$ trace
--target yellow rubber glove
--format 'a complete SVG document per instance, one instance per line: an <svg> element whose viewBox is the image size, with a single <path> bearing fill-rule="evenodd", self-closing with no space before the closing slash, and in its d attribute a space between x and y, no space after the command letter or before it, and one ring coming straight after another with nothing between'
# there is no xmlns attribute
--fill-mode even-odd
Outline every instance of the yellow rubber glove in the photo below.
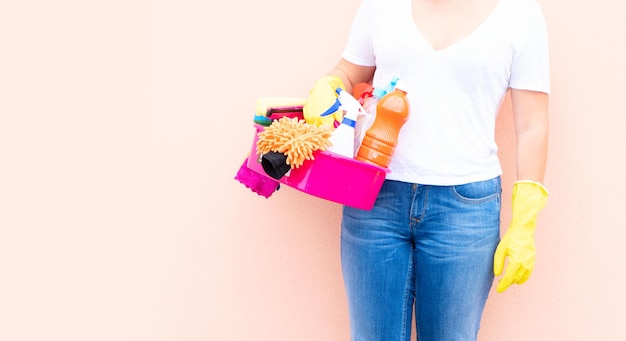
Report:
<svg viewBox="0 0 626 341"><path fill-rule="evenodd" d="M338 76L332 75L323 77L316 82L313 88L310 92L306 102L303 108L303 115L307 123L317 125L315 126L326 125L333 126L335 121L342 122L343 114L339 108L340 104L338 100L337 88L345 89L343 82Z"/></svg>
<svg viewBox="0 0 626 341"><path fill-rule="evenodd" d="M508 257L508 264L504 275L500 280L497 286L497 291L502 293L512 284L523 284L530 276L534 268L535 260L535 249L534 234L536 226L536 219L539 212L546 204L549 192L539 183L525 180L514 183L512 198L512 219L509 228L497 247L494 258L494 273L496 277L502 274L506 258Z"/></svg>

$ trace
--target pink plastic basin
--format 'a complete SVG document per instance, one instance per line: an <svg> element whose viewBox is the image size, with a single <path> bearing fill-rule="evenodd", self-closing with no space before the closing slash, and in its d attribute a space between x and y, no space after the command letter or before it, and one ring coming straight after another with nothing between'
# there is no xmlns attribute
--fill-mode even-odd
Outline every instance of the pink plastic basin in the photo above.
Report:
<svg viewBox="0 0 626 341"><path fill-rule="evenodd" d="M280 179L279 182L313 196L360 209L369 210L373 207L388 170L377 166L359 161L326 151L318 151L314 154L314 160L306 160L300 168L293 169ZM258 138L258 132L262 131L263 127L255 124L255 132L251 152L247 167L254 171L268 177L261 164L261 155L256 154L256 145Z"/></svg>

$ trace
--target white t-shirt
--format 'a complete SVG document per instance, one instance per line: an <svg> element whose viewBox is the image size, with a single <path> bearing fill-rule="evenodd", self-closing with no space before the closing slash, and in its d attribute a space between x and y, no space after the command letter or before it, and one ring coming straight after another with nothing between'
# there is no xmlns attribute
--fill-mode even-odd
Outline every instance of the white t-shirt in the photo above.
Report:
<svg viewBox="0 0 626 341"><path fill-rule="evenodd" d="M424 38L413 21L411 0L364 0L357 13L342 57L355 64L376 67L373 83L374 87L385 87L394 76L399 77L408 95L411 110L408 121L402 126L387 178L406 182L436 185L455 185L489 179L502 174L495 139L495 120L504 96L509 88L549 92L549 62L547 32L542 12L535 0L501 0L486 20L468 36L437 52Z"/></svg>

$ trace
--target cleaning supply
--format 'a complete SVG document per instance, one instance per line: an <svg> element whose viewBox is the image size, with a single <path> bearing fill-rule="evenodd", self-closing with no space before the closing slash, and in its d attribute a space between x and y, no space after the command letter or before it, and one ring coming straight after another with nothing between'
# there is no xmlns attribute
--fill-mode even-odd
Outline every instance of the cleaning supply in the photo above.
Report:
<svg viewBox="0 0 626 341"><path fill-rule="evenodd" d="M306 98L292 97L260 97L256 99L255 108L255 115L268 117L271 115L272 111L276 111L280 108L293 108L301 110L306 102Z"/></svg>
<svg viewBox="0 0 626 341"><path fill-rule="evenodd" d="M296 118L284 117L275 121L268 127L258 133L258 140L256 144L257 155L264 155L272 152L286 155L283 162L275 155L270 154L266 157L267 161L266 164L274 169L276 176L289 170L284 167L279 167L279 161L288 164L290 169L299 168L307 160L311 160L314 158L313 153L318 150L327 150L330 145L329 137L332 134L331 127L325 125L317 126L310 124Z"/></svg>
<svg viewBox="0 0 626 341"><path fill-rule="evenodd" d="M375 88L372 92L372 96L367 98L364 103L364 114L358 117L356 126L355 130L356 140L356 144L357 151L360 146L364 138L367 131L372 125L375 119L376 115L376 108L379 101L387 92L383 89L379 88Z"/></svg>
<svg viewBox="0 0 626 341"><path fill-rule="evenodd" d="M494 257L494 273L496 277L503 273L505 261L508 257L508 263L504 275L500 280L497 286L497 291L502 293L512 284L523 284L530 276L534 268L535 260L535 246L534 237L537 216L547 202L548 193L544 186L534 181L524 180L515 182L512 195L512 218L508 229L497 248Z"/></svg>
<svg viewBox="0 0 626 341"><path fill-rule="evenodd" d="M400 78L396 77L393 77L389 84L383 88L372 88L368 96L364 96L363 105L365 111L364 114L357 117L357 121L355 129L355 133L357 137L355 142L355 146L357 150L359 149L366 132L372 125L376 116L376 108L379 101L383 97L388 93L394 91Z"/></svg>
<svg viewBox="0 0 626 341"><path fill-rule="evenodd" d="M394 76L385 89L385 94L389 93L395 90L399 81L400 81L399 78Z"/></svg>
<svg viewBox="0 0 626 341"><path fill-rule="evenodd" d="M406 91L402 89L401 85L397 85L394 91L390 92L380 99L376 107L376 116L372 126L368 129L358 150L356 158L358 160L372 163L384 168L388 167L397 144L398 135L401 128L407 120L409 115L409 102L406 95Z"/></svg>
<svg viewBox="0 0 626 341"><path fill-rule="evenodd" d="M314 159L305 162L298 168L294 168L278 180L271 178L264 169L262 163L262 154L257 151L259 134L267 128L254 123L255 133L250 148L250 155L247 166L250 171L258 173L258 176L267 179L270 183L279 182L281 189L286 186L312 196L349 206L365 210L371 210L389 170L367 163L360 162L352 158L346 158L328 151L319 150L314 153Z"/></svg>
<svg viewBox="0 0 626 341"><path fill-rule="evenodd" d="M371 84L365 82L359 83L358 83L352 87L352 96L359 101L360 104L363 105L367 98L371 97L374 89Z"/></svg>
<svg viewBox="0 0 626 341"><path fill-rule="evenodd" d="M316 83L310 92L306 102L303 108L303 116L307 123L318 126L322 125L335 126L335 122L341 122L342 118L342 114L339 109L340 103L336 91L337 88L345 88L342 79L335 75L331 75L320 78Z"/></svg>
<svg viewBox="0 0 626 341"><path fill-rule="evenodd" d="M243 163L236 174L235 179L257 194L262 196L268 198L276 191L280 188L279 182L271 179L256 172L252 170L248 166L248 156Z"/></svg>
<svg viewBox="0 0 626 341"><path fill-rule="evenodd" d="M364 110L361 104L345 90L338 88L337 90L338 97L341 104L340 109L344 112L342 122L333 132L330 138L331 145L328 150L331 152L350 158L354 158L355 154L355 129L357 116L364 114Z"/></svg>
<svg viewBox="0 0 626 341"><path fill-rule="evenodd" d="M306 99L293 97L261 97L256 100L255 114L253 122L265 126L269 126L273 121L285 117L295 117L303 120L303 107L306 102Z"/></svg>
<svg viewBox="0 0 626 341"><path fill-rule="evenodd" d="M261 164L263 169L267 175L274 179L279 180L288 173L291 169L290 165L287 162L287 154L271 151L266 153L261 156Z"/></svg>

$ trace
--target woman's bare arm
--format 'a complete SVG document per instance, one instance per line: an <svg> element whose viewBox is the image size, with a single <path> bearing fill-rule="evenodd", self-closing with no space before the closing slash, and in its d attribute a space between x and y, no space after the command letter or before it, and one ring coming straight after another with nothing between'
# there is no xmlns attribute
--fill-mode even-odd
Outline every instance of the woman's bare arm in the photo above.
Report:
<svg viewBox="0 0 626 341"><path fill-rule="evenodd" d="M350 62L342 58L338 63L334 70L329 74L335 75L341 78L346 88L345 90L351 93L354 85L365 82L371 82L373 77L374 72L376 68L375 66L361 66Z"/></svg>
<svg viewBox="0 0 626 341"><path fill-rule="evenodd" d="M548 151L548 133L549 129L548 106L548 94L541 92L524 90L512 89L511 92L517 141L517 180L532 180L542 183L546 167Z"/></svg>

